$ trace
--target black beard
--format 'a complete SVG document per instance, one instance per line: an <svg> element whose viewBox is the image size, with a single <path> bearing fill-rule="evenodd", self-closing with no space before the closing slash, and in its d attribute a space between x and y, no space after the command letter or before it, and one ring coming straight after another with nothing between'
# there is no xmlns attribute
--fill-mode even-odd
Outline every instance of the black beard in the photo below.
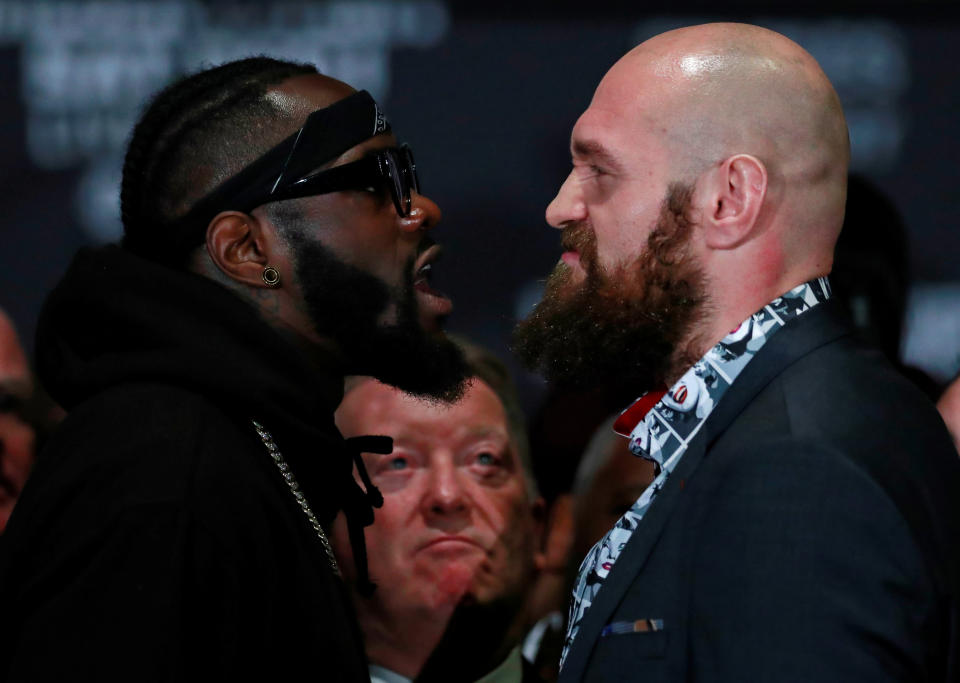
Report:
<svg viewBox="0 0 960 683"><path fill-rule="evenodd" d="M288 233L287 238L294 253L297 277L302 291L307 312L318 334L332 339L345 355L349 374L368 375L408 393L448 402L458 400L464 392L468 370L462 352L454 343L441 334L429 334L419 325L413 275L414 257L408 261L404 285L396 291L376 277L338 258L318 241L310 239L298 233ZM396 305L396 322L382 325L377 321L392 303Z"/></svg>
<svg viewBox="0 0 960 683"><path fill-rule="evenodd" d="M582 283L573 282L573 271L564 263L558 265L547 280L544 296L530 316L515 326L512 349L529 369L541 372L550 381L577 388L603 386L649 390L663 384L695 361L681 344L691 341L690 335L702 313L706 299L704 276L698 264L686 253L692 226L688 216L693 188L679 184L671 184L645 250L634 260L608 271L598 263L595 232L582 222L563 228L564 246L578 250L586 275Z"/></svg>

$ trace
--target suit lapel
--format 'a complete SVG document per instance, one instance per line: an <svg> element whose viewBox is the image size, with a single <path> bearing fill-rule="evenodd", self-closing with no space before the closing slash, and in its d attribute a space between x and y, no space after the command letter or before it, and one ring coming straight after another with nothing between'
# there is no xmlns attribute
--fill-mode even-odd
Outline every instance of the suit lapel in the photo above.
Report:
<svg viewBox="0 0 960 683"><path fill-rule="evenodd" d="M764 387L791 364L814 349L849 333L851 329L834 301L827 301L793 320L768 341L744 369L707 419L700 432L693 440L631 537L584 617L560 675L560 683L581 680L597 638L642 568L673 510L682 498L686 483L693 475L711 445Z"/></svg>
<svg viewBox="0 0 960 683"><path fill-rule="evenodd" d="M730 424L771 381L785 371L787 367L814 350L852 332L839 304L831 299L804 313L790 322L764 345L736 379L705 422L702 432L697 438L702 440L708 450Z"/></svg>
<svg viewBox="0 0 960 683"><path fill-rule="evenodd" d="M703 440L695 437L653 502L608 575L596 597L581 621L579 632L572 645L561 672L560 682L580 680L596 640L645 562L652 548L663 529L673 509L682 498L686 482L702 459L704 454Z"/></svg>

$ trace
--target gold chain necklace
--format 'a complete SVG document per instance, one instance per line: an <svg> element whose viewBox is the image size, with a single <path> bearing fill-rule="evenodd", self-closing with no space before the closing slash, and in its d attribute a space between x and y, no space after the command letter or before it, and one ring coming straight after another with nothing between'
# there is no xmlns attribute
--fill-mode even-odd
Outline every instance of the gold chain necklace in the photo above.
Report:
<svg viewBox="0 0 960 683"><path fill-rule="evenodd" d="M336 576L342 576L331 545L320 523L312 511L306 498L303 494L289 466L282 456L270 433L257 421L251 420L253 425L272 459L277 466L285 482L316 533L323 547L332 570Z"/></svg>

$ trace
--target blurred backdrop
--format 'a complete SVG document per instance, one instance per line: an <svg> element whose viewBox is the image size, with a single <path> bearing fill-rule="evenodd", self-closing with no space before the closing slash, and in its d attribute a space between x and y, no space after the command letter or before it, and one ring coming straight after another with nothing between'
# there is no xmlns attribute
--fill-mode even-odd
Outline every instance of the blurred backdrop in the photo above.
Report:
<svg viewBox="0 0 960 683"><path fill-rule="evenodd" d="M868 321L899 300L905 310L902 340L889 342L902 358L942 383L960 369L960 193L954 187L960 139L956 132L960 94L954 77L960 54L960 23L947 2L726 2L722 13L702 2L554 2L530 5L406 0L244 2L237 0L0 0L0 133L3 212L0 245L0 306L8 310L26 340L32 339L40 304L79 246L114 240L119 234L117 190L125 140L144 100L171 78L204 65L258 53L312 62L322 71L372 92L385 108L399 137L414 148L424 189L443 209L444 219L434 235L449 248L434 281L456 301L450 328L506 355L512 323L538 300L542 280L559 257L558 233L545 224L542 213L569 169L568 137L604 71L633 45L667 28L723 18L768 26L797 40L817 58L837 88L847 113L861 198L846 255L855 316ZM535 409L545 389L537 378L518 371L527 408ZM886 328L900 331L899 313L887 314Z"/></svg>

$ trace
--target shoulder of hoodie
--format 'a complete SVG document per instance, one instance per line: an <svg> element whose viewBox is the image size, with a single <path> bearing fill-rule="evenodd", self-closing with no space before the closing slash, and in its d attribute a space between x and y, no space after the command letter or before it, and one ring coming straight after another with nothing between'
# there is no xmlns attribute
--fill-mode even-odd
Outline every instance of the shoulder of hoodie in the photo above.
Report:
<svg viewBox="0 0 960 683"><path fill-rule="evenodd" d="M110 490L140 491L148 498L182 498L185 488L193 488L205 481L216 480L219 486L246 483L253 486L261 479L264 468L272 464L252 426L244 417L232 415L227 407L218 405L204 395L178 386L156 383L131 383L115 386L97 394L74 408L52 436L38 459L35 474L102 490L106 496Z"/></svg>
<svg viewBox="0 0 960 683"><path fill-rule="evenodd" d="M197 547L209 563L252 554L273 558L275 552L290 552L303 536L303 520L272 459L249 421L202 395L183 388L161 384L133 383L102 391L76 407L52 435L37 460L3 537L4 551L23 576L81 573L73 564L104 555L108 547L118 548L124 555L156 563L159 555L183 559L184 548Z"/></svg>

